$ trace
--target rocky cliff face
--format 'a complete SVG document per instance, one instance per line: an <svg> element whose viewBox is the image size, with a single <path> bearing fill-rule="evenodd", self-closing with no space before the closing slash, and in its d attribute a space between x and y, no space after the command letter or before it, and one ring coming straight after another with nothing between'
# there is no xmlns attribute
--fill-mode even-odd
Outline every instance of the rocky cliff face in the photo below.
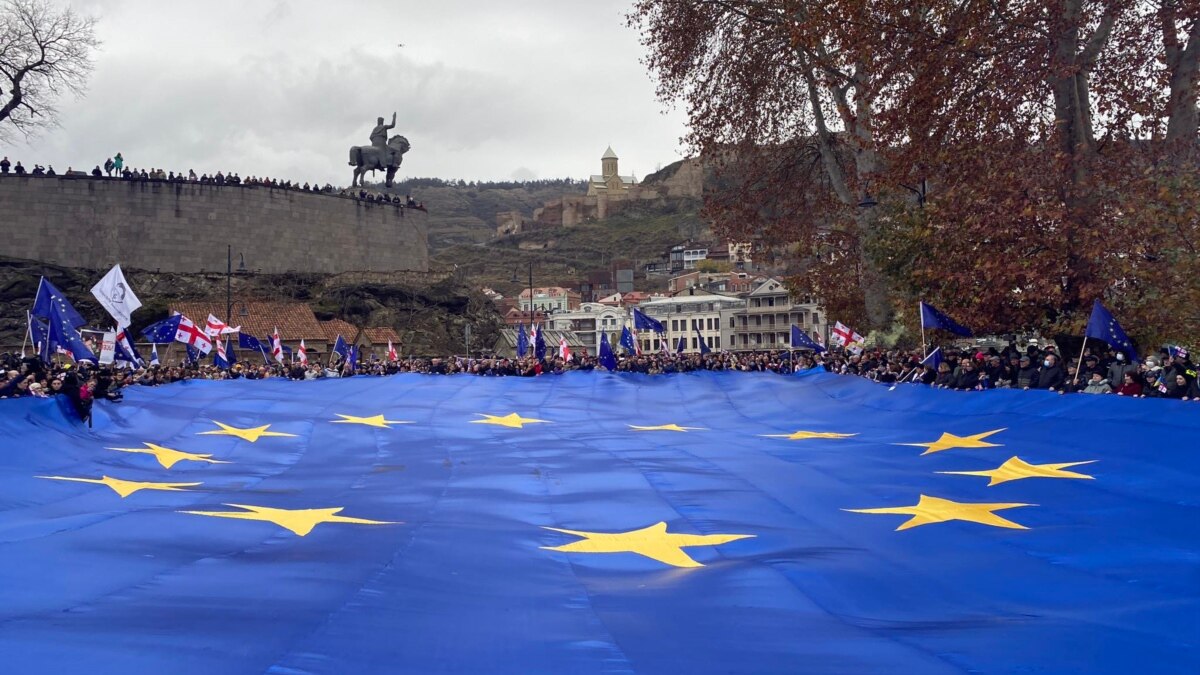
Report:
<svg viewBox="0 0 1200 675"><path fill-rule="evenodd" d="M334 275L289 273L233 275L231 282L233 300L298 300L310 304L319 319L341 318L359 326L393 326L401 336L406 354L441 355L464 352L464 326L472 326L472 350L492 346L502 321L491 302L457 276L446 274L406 273L350 273ZM90 289L106 270L79 269L20 260L0 259L0 352L20 348L26 329L26 311L31 308L42 274L62 290L92 327L107 327L112 321L91 295ZM126 278L144 304L134 315L134 332L166 316L170 303L181 300L225 300L226 276L218 273L182 274L125 269ZM206 317L190 317L202 321Z"/></svg>

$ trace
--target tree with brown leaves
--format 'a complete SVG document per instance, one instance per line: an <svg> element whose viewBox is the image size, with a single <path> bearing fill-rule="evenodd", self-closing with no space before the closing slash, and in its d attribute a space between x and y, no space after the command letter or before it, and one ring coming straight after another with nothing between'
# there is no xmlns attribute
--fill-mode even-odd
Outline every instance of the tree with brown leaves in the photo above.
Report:
<svg viewBox="0 0 1200 675"><path fill-rule="evenodd" d="M785 247L795 253L795 282L820 293L833 314L879 327L887 322L886 306L913 306L917 297L928 299L981 330L1081 329L1092 300L1102 296L1144 339L1194 335L1199 329L1195 247L1198 233L1196 73L1200 46L1200 6L1196 0L934 0L926 2L845 0L641 0L629 17L642 31L662 99L685 103L691 120L689 143L723 167L706 204L716 227L730 236Z"/></svg>

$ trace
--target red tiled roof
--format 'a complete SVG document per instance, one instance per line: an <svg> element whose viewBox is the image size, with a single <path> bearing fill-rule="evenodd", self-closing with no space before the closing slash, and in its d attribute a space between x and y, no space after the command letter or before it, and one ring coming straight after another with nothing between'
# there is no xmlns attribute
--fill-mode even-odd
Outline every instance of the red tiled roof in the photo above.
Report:
<svg viewBox="0 0 1200 675"><path fill-rule="evenodd" d="M400 338L394 329L390 327L375 327L371 328L364 328L360 337L372 345L379 345L386 344L390 339L395 346L399 344Z"/></svg>
<svg viewBox="0 0 1200 675"><path fill-rule="evenodd" d="M331 343L335 342L338 335L341 335L347 343L354 343L358 336L359 328L341 319L333 319L319 322L323 330L326 340Z"/></svg>
<svg viewBox="0 0 1200 675"><path fill-rule="evenodd" d="M279 329L281 339L288 341L313 340L320 342L326 341L326 332L308 305L300 302L244 301L234 302L230 324L234 326L241 326L242 331L260 339L272 333L275 328ZM210 313L224 320L227 305L221 301L184 301L174 303L170 309L183 314L200 325L204 325Z"/></svg>

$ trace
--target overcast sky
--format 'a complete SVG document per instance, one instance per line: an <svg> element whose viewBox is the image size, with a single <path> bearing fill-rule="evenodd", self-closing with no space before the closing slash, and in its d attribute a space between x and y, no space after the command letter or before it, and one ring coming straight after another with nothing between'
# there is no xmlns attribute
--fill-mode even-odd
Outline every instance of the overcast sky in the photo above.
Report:
<svg viewBox="0 0 1200 675"><path fill-rule="evenodd" d="M50 163L60 172L69 166L87 170L119 151L130 166L202 173L218 170L345 185L349 183L348 148L365 144L377 117L398 113L396 130L412 142L400 175L476 179L584 177L599 172L601 154L610 143L620 157L620 173L641 176L682 157L683 115L657 102L635 31L623 25L628 0L205 0L201 2L167 2L148 0L74 0L74 7L97 16L102 45L86 97L60 102L60 124L24 146L6 147L2 152L29 165Z"/></svg>

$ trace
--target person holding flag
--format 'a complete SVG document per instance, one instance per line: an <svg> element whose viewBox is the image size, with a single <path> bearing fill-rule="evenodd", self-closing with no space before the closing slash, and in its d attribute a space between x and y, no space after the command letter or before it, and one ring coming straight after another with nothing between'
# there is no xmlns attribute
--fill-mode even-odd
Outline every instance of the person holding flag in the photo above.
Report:
<svg viewBox="0 0 1200 675"><path fill-rule="evenodd" d="M304 339L301 339L296 355L295 360L302 365L307 365L308 361ZM390 349L390 342L389 347Z"/></svg>
<svg viewBox="0 0 1200 675"><path fill-rule="evenodd" d="M394 363L399 360L397 352L393 345L392 341L389 338L388 343L387 357L389 361ZM302 343L303 346L303 340Z"/></svg>

